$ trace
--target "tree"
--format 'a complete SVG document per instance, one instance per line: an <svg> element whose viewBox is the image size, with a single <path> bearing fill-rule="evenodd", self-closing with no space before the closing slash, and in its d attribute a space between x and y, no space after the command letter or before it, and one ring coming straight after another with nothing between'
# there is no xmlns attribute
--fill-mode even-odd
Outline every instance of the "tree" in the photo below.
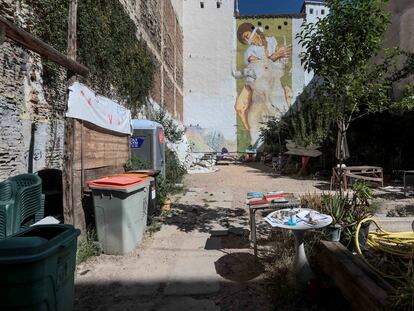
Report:
<svg viewBox="0 0 414 311"><path fill-rule="evenodd" d="M390 23L390 15L383 9L388 0L327 0L326 4L330 7L330 14L314 24L310 23L304 25L303 30L298 36L305 52L301 54L302 63L307 71L313 71L317 80L312 100L313 110L323 111L337 127L340 140L344 137L352 121L367 114L381 112L387 109L394 109L402 106L407 109L412 109L414 105L411 90L401 102L396 102L392 93L393 83L402 79L414 71L414 59L413 55L395 48L391 50L383 48L384 35ZM342 144L340 144L339 160L341 165L344 160L344 152Z"/></svg>

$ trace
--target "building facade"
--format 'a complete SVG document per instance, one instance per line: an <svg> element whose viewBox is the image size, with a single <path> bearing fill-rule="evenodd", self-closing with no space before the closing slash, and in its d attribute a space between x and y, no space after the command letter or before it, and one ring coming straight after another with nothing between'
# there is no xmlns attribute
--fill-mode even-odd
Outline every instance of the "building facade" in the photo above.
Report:
<svg viewBox="0 0 414 311"><path fill-rule="evenodd" d="M136 24L138 31L138 36L144 40L152 53L155 64L154 86L151 92L151 99L158 105L165 108L173 118L181 122L183 121L183 30L182 26L183 14L183 7L182 0L119 0L124 6L130 17Z"/></svg>
<svg viewBox="0 0 414 311"><path fill-rule="evenodd" d="M257 148L260 143L260 129L269 118L280 116L285 113L312 78L312 73L306 73L301 64L300 55L303 50L296 37L304 22L316 22L318 18L328 14L328 9L319 1L305 1L301 14L284 14L264 16L252 16L234 17L234 0L212 1L197 1L183 0L184 62L184 123L188 139L192 142L194 151L207 152L224 150L243 152L250 146ZM282 49L292 50L289 56L269 61L269 57L264 57L264 49L262 44L240 39L241 31L256 38L259 30L265 36L271 50L267 56ZM252 62L248 60L249 55L260 55Z"/></svg>
<svg viewBox="0 0 414 311"><path fill-rule="evenodd" d="M236 51L235 34L234 1L230 0L217 1L213 0L198 1L190 0L183 0L183 7L184 16L183 20L184 42L184 123L187 137L193 144L193 150L197 152L206 152L220 149L224 147L232 151L236 151L236 117L234 113L234 106L236 95L236 87L235 78L232 73L235 69L235 55Z"/></svg>

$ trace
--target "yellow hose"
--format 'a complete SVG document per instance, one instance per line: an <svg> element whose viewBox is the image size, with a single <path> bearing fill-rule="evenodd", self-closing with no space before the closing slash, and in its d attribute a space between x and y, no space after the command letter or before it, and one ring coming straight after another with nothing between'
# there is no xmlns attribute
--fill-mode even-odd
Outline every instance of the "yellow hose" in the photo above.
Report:
<svg viewBox="0 0 414 311"><path fill-rule="evenodd" d="M396 259L406 261L413 259L414 249L414 232L388 232L382 229L374 218L366 218L359 222L356 228L355 241L356 250L366 264L383 277L399 281L407 276L402 275L400 276L387 274L374 267L366 258L362 252L359 243L359 234L362 224L368 222L373 222L377 228L377 232L369 232L367 240L367 246L372 249L383 252L389 255L393 255Z"/></svg>

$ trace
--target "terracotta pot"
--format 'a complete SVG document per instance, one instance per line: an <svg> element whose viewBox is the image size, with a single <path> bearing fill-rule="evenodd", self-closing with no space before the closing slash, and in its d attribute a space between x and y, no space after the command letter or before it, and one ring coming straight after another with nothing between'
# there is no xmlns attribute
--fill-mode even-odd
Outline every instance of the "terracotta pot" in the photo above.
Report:
<svg viewBox="0 0 414 311"><path fill-rule="evenodd" d="M166 198L166 199L161 207L161 210L164 211L168 211L170 210L172 206L172 202L170 198Z"/></svg>

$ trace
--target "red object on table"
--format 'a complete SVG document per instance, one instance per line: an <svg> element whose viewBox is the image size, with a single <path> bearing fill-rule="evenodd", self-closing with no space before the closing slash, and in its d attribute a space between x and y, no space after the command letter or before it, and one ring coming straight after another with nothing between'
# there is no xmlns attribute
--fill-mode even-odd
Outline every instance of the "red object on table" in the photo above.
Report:
<svg viewBox="0 0 414 311"><path fill-rule="evenodd" d="M265 197L267 200L277 198L283 198L287 197L287 194L283 194L285 193L281 194L277 194L269 195L265 195Z"/></svg>

